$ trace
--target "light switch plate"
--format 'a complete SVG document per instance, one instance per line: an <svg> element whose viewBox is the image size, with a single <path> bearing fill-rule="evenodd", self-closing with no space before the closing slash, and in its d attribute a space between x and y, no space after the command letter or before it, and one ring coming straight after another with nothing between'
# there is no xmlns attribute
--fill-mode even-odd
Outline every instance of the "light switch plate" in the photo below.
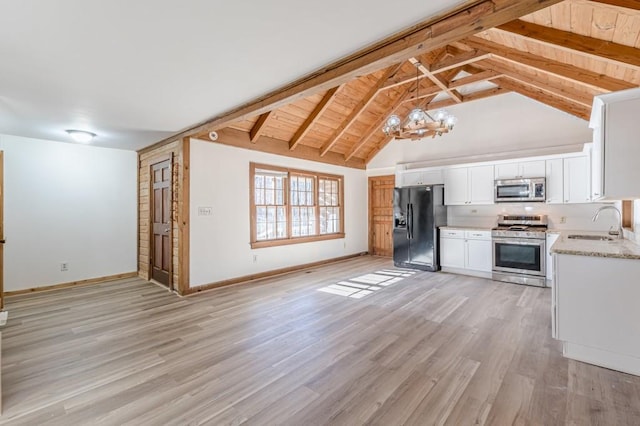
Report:
<svg viewBox="0 0 640 426"><path fill-rule="evenodd" d="M212 216L212 207L198 207L198 216Z"/></svg>

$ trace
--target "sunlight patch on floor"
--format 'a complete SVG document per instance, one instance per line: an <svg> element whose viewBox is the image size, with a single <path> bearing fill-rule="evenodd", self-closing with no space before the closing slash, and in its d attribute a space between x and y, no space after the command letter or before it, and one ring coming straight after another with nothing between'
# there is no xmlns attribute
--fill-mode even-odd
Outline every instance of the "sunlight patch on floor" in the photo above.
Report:
<svg viewBox="0 0 640 426"><path fill-rule="evenodd" d="M418 271L406 270L383 269L374 273L370 273L343 281L318 289L318 291L358 299L362 298L377 291L401 281L405 278L410 277Z"/></svg>

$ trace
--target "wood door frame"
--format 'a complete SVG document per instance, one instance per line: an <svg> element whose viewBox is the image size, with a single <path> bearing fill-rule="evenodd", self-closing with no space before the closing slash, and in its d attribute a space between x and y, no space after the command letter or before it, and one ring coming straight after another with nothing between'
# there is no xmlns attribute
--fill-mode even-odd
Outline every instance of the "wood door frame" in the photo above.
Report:
<svg viewBox="0 0 640 426"><path fill-rule="evenodd" d="M395 186L395 175L383 175L379 176L369 176L368 179L368 253L373 256L373 208L372 204L373 182L377 180L388 179L393 178Z"/></svg>
<svg viewBox="0 0 640 426"><path fill-rule="evenodd" d="M170 204L170 228L169 235L170 249L169 276L168 289L174 292L173 273L173 262L174 258L173 241L173 233L174 211L173 205L174 201L174 176L173 172L174 160L174 153L167 154L155 157L149 161L149 207L148 230L149 256L149 281L153 280L153 231L154 209L153 166L169 160L169 164L171 180L169 193L171 197Z"/></svg>

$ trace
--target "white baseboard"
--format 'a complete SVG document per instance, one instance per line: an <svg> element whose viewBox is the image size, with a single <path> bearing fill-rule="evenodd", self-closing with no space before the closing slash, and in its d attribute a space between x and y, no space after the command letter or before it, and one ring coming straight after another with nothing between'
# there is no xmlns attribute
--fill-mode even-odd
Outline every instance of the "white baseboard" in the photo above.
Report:
<svg viewBox="0 0 640 426"><path fill-rule="evenodd" d="M443 272L461 275L472 276L481 278L485 278L492 279L492 272L488 272L471 270L467 269L459 268L446 267L442 267L441 270Z"/></svg>
<svg viewBox="0 0 640 426"><path fill-rule="evenodd" d="M614 353L599 349L568 342L563 342L563 355L568 358L580 361L633 375L640 376L640 358L622 354Z"/></svg>

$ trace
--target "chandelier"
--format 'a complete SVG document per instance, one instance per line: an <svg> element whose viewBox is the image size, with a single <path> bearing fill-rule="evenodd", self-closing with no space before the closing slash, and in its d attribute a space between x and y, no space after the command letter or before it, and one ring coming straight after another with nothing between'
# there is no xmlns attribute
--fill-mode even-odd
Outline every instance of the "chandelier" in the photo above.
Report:
<svg viewBox="0 0 640 426"><path fill-rule="evenodd" d="M457 118L449 113L445 110L439 110L432 116L419 106L420 99L419 88L420 84L419 77L419 71L420 63L416 61L416 106L408 115L404 121L396 114L390 115L384 124L382 129L385 135L393 137L396 139L410 139L414 140L430 136L435 137L451 131L457 122Z"/></svg>

